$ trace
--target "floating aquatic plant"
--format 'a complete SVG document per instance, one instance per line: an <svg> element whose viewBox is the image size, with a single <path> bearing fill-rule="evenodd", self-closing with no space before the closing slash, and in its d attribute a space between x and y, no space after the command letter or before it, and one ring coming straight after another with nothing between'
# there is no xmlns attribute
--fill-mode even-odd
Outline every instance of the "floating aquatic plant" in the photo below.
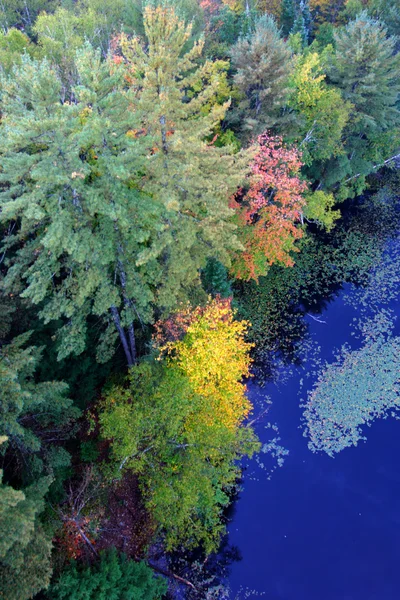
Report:
<svg viewBox="0 0 400 600"><path fill-rule="evenodd" d="M369 426L377 418L397 415L400 404L400 337L392 337L393 317L389 310L379 312L374 319L365 323L362 330L364 344L360 349L352 350L345 344L341 350L336 361L326 365L321 372L314 387L308 394L308 398L304 405L305 436L309 438L308 447L314 452L324 451L331 457L347 447L356 446L360 440L366 440L364 426Z"/></svg>

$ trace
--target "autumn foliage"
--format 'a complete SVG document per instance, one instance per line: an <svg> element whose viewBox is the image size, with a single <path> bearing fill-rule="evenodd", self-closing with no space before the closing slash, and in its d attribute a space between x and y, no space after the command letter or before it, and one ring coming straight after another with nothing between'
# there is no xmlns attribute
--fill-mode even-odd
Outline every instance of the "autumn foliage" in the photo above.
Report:
<svg viewBox="0 0 400 600"><path fill-rule="evenodd" d="M272 137L265 133L258 137L258 149L252 164L249 187L247 191L242 190L232 198L230 206L235 210L240 240L244 247L244 251L234 256L232 271L237 278L246 280L253 279L257 280L259 276L264 275L271 264L278 263L288 267L293 265L292 251L296 251L295 242L302 237L302 230L298 226L306 202L303 196L308 184L300 179L300 170L302 165L300 152L294 147L285 147L280 136Z"/></svg>
<svg viewBox="0 0 400 600"><path fill-rule="evenodd" d="M245 394L245 388L242 383L242 378L249 376L250 359L249 354L251 346L244 338L249 325L246 321L237 321L231 306L231 299L223 299L218 297L209 301L205 307L188 308L176 314L167 321L168 328L163 330L169 338L175 337L175 341L168 341L159 347L161 353L168 355L171 368L178 368L184 375L196 395L202 399L202 410L190 415L187 427L197 426L200 421L211 426L218 422L229 428L237 427L249 413L250 404ZM179 326L184 334L181 340L178 334Z"/></svg>
<svg viewBox="0 0 400 600"><path fill-rule="evenodd" d="M223 509L229 502L229 493L233 488L239 474L237 462L243 455L251 455L259 446L253 430L244 422L251 409L243 379L249 375L251 345L244 340L249 324L235 319L230 300L217 298L209 300L205 306L193 308L186 306L166 321L157 325L154 341L159 352L157 361L142 363L131 369L128 386L114 386L106 397L100 419L103 436L111 442L111 450L119 472L122 467L139 475L147 506L154 520L165 534L166 546L171 549L184 542L187 547L202 545L208 553L218 547L220 534L224 531Z"/></svg>

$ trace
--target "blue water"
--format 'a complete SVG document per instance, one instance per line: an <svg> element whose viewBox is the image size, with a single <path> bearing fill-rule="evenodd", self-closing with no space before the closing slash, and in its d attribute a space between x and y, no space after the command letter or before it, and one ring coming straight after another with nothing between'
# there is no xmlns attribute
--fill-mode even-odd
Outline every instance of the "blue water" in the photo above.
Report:
<svg viewBox="0 0 400 600"><path fill-rule="evenodd" d="M240 598L264 598L268 600L400 600L400 422L393 419L375 421L366 433L368 441L343 451L333 459L324 454L312 454L299 426L302 412L299 394L301 373L296 371L285 385L270 384L264 389L250 383L249 394L256 410L264 394L272 398L272 406L267 419L278 424L282 443L290 452L282 468L278 468L269 481L252 460L244 473L243 489L236 504L229 530L229 543L239 548L242 559L232 565L229 581L233 599L241 588ZM344 292L330 303L320 318L327 322L321 324L309 318L310 335L321 347L321 358L332 361L332 352L346 342L357 348L357 343L351 335L351 322L360 315L357 307L344 303ZM262 441L269 440L263 424L258 424L256 429ZM398 307L393 303L391 308L398 312Z"/></svg>

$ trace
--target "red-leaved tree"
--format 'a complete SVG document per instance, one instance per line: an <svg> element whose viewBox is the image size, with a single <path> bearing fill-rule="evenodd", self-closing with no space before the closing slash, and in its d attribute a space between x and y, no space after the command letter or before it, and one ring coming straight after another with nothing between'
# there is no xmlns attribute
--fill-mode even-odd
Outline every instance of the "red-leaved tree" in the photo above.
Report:
<svg viewBox="0 0 400 600"><path fill-rule="evenodd" d="M244 251L236 253L233 258L232 271L236 278L248 280L253 279L257 280L259 276L265 275L270 265L277 263L287 266L293 266L292 252L297 250L295 243L302 236L301 221L303 208L306 202L303 196L308 184L300 178L301 154L295 147L285 147L280 136L270 136L265 133L258 137L258 148L252 164L248 191L241 189L231 200L230 206L235 209L239 237L244 247Z"/></svg>

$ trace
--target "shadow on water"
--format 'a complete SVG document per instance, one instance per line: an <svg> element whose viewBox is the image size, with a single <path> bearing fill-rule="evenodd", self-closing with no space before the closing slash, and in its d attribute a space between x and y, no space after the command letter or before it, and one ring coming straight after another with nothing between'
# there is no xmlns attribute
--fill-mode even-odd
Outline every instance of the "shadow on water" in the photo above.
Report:
<svg viewBox="0 0 400 600"><path fill-rule="evenodd" d="M229 579L231 598L258 598L260 593L267 600L398 600L400 596L400 503L400 425L395 419L377 420L367 432L368 441L344 450L333 459L324 454L313 454L309 449L301 428L302 409L300 405L314 381L321 361L334 361L334 352L346 342L355 350L362 342L354 333L355 323L366 317L371 309L389 308L395 316L399 313L400 271L400 243L398 239L383 256L370 281L371 293L347 282L336 297L331 296L326 306L318 304L318 320L314 320L315 313L305 317L310 345L316 352L310 353L293 368L285 384L269 383L263 388L252 382L249 386L249 395L255 408L266 395L273 401L268 419L278 424L282 444L290 451L284 465L268 482L258 468L257 462L253 459L246 469L243 485L229 529L229 542L241 549L242 560L233 565ZM385 264L393 267L388 284L381 272ZM265 430L261 423L255 427L262 442L265 438ZM400 326L398 319L394 333L399 336ZM382 295L382 285L386 286Z"/></svg>

